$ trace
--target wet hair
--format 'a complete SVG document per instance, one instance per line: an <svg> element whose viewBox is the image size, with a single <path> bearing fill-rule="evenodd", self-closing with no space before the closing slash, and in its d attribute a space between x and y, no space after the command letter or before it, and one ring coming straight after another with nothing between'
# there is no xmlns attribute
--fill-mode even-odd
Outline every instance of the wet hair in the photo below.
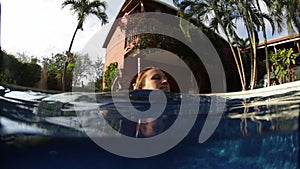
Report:
<svg viewBox="0 0 300 169"><path fill-rule="evenodd" d="M138 74L138 75L136 79L136 81L134 85L134 90L141 89L145 86L145 77L146 79L145 73L150 70L155 69L155 70L159 70L163 71L161 69L154 67L148 67L144 69Z"/></svg>
<svg viewBox="0 0 300 169"><path fill-rule="evenodd" d="M159 68L155 67L147 67L143 69L131 83L132 84L130 90L136 90L143 89L143 88L145 85L146 80L145 82L146 75L145 73L150 70L159 70L161 71L167 76L168 82L170 86L170 90L171 92L175 92L179 93L180 91L179 87L176 81L170 74L163 70Z"/></svg>

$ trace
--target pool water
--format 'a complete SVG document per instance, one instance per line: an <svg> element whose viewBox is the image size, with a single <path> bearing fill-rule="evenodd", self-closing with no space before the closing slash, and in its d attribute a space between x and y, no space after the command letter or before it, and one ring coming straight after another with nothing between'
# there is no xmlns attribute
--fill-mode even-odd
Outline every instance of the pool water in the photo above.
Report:
<svg viewBox="0 0 300 169"><path fill-rule="evenodd" d="M120 127L114 123L122 119L115 107L110 94L106 93L99 94L87 93L67 93L52 95L27 91L8 91L4 96L0 97L0 134L2 138L0 145L1 168L8 169L12 168L51 169L55 168L59 169L112 168L125 168L136 169L145 168L150 169L154 168L203 169L231 168L238 169L292 169L299 168L299 123L300 83L295 83L286 87L276 87L245 93L220 94L212 95L191 95L191 98L200 97L200 106L196 122L190 132L181 142L171 149L161 154L146 158L132 158L124 157L111 153L97 145L94 141L90 139L84 131L83 126L78 119L78 111L91 114L93 105L100 107L99 111L102 113L106 110L111 111L105 120L111 122L110 126L118 130L127 126ZM224 111L216 129L205 143L198 143L199 136L210 109L218 104L211 99L219 96L225 103ZM28 145L24 143L17 148L13 145L8 144L5 138L16 135L27 136L42 136L51 139L46 144ZM177 118L181 99L183 94L167 94L168 104L164 112L167 117L172 116L173 120ZM151 91L132 93L135 98L136 107L140 109L149 109L149 104L146 97ZM103 139L108 136L115 136L105 130L107 124L101 123L101 130ZM78 109L73 109L76 104ZM171 124L166 126L160 125L168 128Z"/></svg>

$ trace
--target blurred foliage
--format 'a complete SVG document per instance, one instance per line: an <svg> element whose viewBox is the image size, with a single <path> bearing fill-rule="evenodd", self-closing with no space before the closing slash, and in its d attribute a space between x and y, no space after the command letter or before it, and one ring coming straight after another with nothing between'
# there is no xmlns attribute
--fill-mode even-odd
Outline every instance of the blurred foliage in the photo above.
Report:
<svg viewBox="0 0 300 169"><path fill-rule="evenodd" d="M76 57L76 63L69 63L67 68L69 69L67 70L73 70L73 86L80 86L83 81L89 82L94 81L95 81L95 67L93 63L87 54L81 56L75 55Z"/></svg>
<svg viewBox="0 0 300 169"><path fill-rule="evenodd" d="M74 54L67 66L66 85L66 91L71 91L72 87L76 87L95 88L95 91L102 91L103 68L104 66L103 61L100 57L96 61L92 61L88 55L89 54L82 55L78 54ZM65 55L58 53L49 58L44 59L44 64L47 63L48 67L48 79L47 83L49 89L56 90L62 90L62 78L64 67Z"/></svg>
<svg viewBox="0 0 300 169"><path fill-rule="evenodd" d="M62 90L62 76L64 67L65 55L60 53L55 54L50 57L44 58L42 62L43 68L38 64L36 59L27 56L23 52L22 54L18 53L16 58L14 55L8 54L4 51L1 51L0 60L0 83L6 83L24 86L27 87L33 87L38 88L44 85L39 86L39 83L43 81L47 85L41 89L56 90ZM80 86L82 81L86 81L86 87L88 86L93 87L95 84L95 91L102 91L103 73L104 64L102 59L100 57L96 62L91 61L87 54L82 56L75 54L71 59L67 67L67 91L71 91L73 82L73 86Z"/></svg>
<svg viewBox="0 0 300 169"><path fill-rule="evenodd" d="M63 71L64 69L65 55L60 53L56 53L58 54L53 55L49 58L44 58L44 65L46 64L48 65L47 76L47 85L48 89L53 90L61 90L62 88L61 83ZM76 61L77 55L73 56L75 57L72 57L67 68L67 78L68 80L66 88L67 90L71 90L72 86L72 71L74 67Z"/></svg>
<svg viewBox="0 0 300 169"><path fill-rule="evenodd" d="M298 56L299 55L295 54L292 48L288 49L280 49L275 52L271 52L270 55L270 59L272 71L275 75L277 79L278 79L280 83L284 83L288 82L293 81L295 75L294 70L292 65L295 65L296 63L296 59Z"/></svg>
<svg viewBox="0 0 300 169"><path fill-rule="evenodd" d="M95 90L96 92L100 92L103 91L103 83L104 67L104 63L102 59L100 58L99 57L95 63L96 78L95 85Z"/></svg>
<svg viewBox="0 0 300 169"><path fill-rule="evenodd" d="M110 91L111 89L111 88L113 81L117 75L119 70L118 69L118 63L116 62L111 63L110 65L108 65L104 74L104 77L105 81L104 79L105 87L106 87L105 91Z"/></svg>
<svg viewBox="0 0 300 169"><path fill-rule="evenodd" d="M37 87L41 77L41 73L42 69L40 65L36 64L36 61L31 63L26 62L22 63L13 55L5 53L7 52L1 51L0 60L0 82L8 83L29 87Z"/></svg>

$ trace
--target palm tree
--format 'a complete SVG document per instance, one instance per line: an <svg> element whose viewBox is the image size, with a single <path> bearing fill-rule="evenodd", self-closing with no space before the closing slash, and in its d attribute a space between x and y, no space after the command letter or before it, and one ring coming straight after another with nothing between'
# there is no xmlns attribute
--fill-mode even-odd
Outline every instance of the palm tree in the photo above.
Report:
<svg viewBox="0 0 300 169"><path fill-rule="evenodd" d="M267 80L267 86L270 86L270 68L268 52L267 43L267 38L266 27L265 20L268 20L272 29L272 34L274 34L275 26L273 21L269 15L262 12L260 2L259 4L259 0L255 0L256 5L258 13L259 21L259 23L262 29L264 41L265 57L266 64ZM273 1L266 0L262 0L260 1L265 2L266 6L271 6L272 2Z"/></svg>
<svg viewBox="0 0 300 169"><path fill-rule="evenodd" d="M106 2L99 0L94 0L91 2L88 0L67 0L62 3L62 8L63 8L68 5L72 7L69 9L75 13L73 14L77 14L77 17L78 23L74 33L68 50L66 53L66 59L65 63L64 68L62 83L63 91L65 91L66 83L66 71L69 61L72 56L71 50L76 34L79 29L83 31L83 24L86 19L88 15L93 15L97 16L100 20L102 25L108 23L108 17L106 13L105 14L106 6Z"/></svg>
<svg viewBox="0 0 300 169"><path fill-rule="evenodd" d="M234 31L235 27L234 23L232 21L235 17L235 9L226 1L221 1L223 0L217 1L207 0L189 1L185 1L179 2L179 0L173 0L174 4L178 7L181 8L179 9L188 15L185 16L189 16L196 19L199 22L209 22L209 27L215 31L218 32L220 27L224 33L226 37L226 39L229 45L232 52L239 75L241 84L242 86L242 90L245 90L245 79L244 72L242 66L241 59L239 59L234 48L231 35Z"/></svg>
<svg viewBox="0 0 300 169"><path fill-rule="evenodd" d="M300 29L300 1L298 0L284 0L282 3L283 6L286 12L286 23L288 27L288 33L291 34L296 32L297 30L299 33Z"/></svg>
<svg viewBox="0 0 300 169"><path fill-rule="evenodd" d="M256 83L257 77L257 51L258 35L258 31L260 31L260 28L263 27L262 29L265 29L264 22L265 14L260 13L260 9L257 9L256 1L240 0L236 1L232 1L237 4L236 5L238 9L236 10L240 13L240 17L245 25L248 37L250 40L251 68L250 89L253 89Z"/></svg>
<svg viewBox="0 0 300 169"><path fill-rule="evenodd" d="M236 60L238 56L238 61L237 59L236 61L236 64L238 64L238 70L239 68L242 84L242 90L246 90L246 78L244 68L243 60L241 54L241 49L237 43L237 42L240 38L236 32L236 26L234 21L240 18L238 11L237 12L238 9L234 3L233 1L228 1L227 4L223 2L220 8L222 11L221 13L223 17L222 18L222 22L224 22L225 29L222 30L225 32L229 35L230 39L226 38L229 40L231 40L230 43L231 44L236 48L237 56L233 48L232 50L233 54ZM217 29L217 27L213 28L216 29Z"/></svg>
<svg viewBox="0 0 300 169"><path fill-rule="evenodd" d="M279 34L282 30L283 24L287 25L288 33L291 34L297 31L299 32L300 30L300 1L298 0L274 0L274 1L271 7L271 13L274 18L276 24L277 24Z"/></svg>
<svg viewBox="0 0 300 169"><path fill-rule="evenodd" d="M257 54L258 32L262 32L264 41L266 68L268 79L268 86L270 79L270 69L267 43L266 22L268 21L272 29L272 33L274 34L275 24L278 32L281 32L284 24L288 26L289 33L292 33L296 31L300 31L300 0L192 0L173 0L174 4L181 9L181 11L200 22L210 22L210 28L216 31L222 30L225 35L234 57L238 70L243 90L245 89L245 78L241 56L238 49L234 50L235 41L239 39L234 21L242 20L245 25L245 29L250 40L251 68L250 88L253 89L256 83L257 77ZM261 2L264 2L268 8L268 13L265 13L261 8ZM286 16L286 20L282 19Z"/></svg>
<svg viewBox="0 0 300 169"><path fill-rule="evenodd" d="M249 38L243 39L245 38L236 37L235 41L234 42L235 46L236 45L238 49L238 51L240 58L242 58L246 59L246 57L251 57L247 54L246 50L248 46L249 48L250 44L250 40ZM247 63L249 62L245 61L243 63L245 62L245 69L248 69L249 68ZM245 76L245 80L247 79L246 77L246 73Z"/></svg>
<svg viewBox="0 0 300 169"><path fill-rule="evenodd" d="M282 32L283 28L285 25L287 26L288 34L291 34L297 31L299 32L300 30L300 1L298 0L263 0L269 8L268 7L269 12L269 16L270 16L272 20L269 20L270 23L272 27L274 34L274 26L276 23L277 32L280 33ZM267 70L268 85L269 85L270 77L270 70ZM267 67L269 63L269 58L266 54L266 65ZM264 34L264 40L265 38L266 40L265 35ZM265 39L265 47L266 45L266 41Z"/></svg>

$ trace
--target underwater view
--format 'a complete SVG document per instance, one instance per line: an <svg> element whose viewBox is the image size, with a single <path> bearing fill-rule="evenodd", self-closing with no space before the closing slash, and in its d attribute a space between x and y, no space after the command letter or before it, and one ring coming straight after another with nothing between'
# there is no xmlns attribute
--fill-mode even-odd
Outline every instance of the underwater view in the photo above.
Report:
<svg viewBox="0 0 300 169"><path fill-rule="evenodd" d="M29 168L33 169L44 168L70 168L74 169L89 168L177 168L197 169L202 168L208 169L227 168L244 169L248 168L261 169L292 169L299 168L299 122L300 82L293 82L284 85L280 85L262 89L256 89L251 91L221 94L197 95L178 93L166 93L167 103L163 113L149 126L132 123L118 112L127 100L122 92L113 94L120 100L113 100L111 93L96 93L80 92L53 94L29 91L20 91L2 86L0 101L1 168L9 169L18 168ZM142 158L135 158L119 155L100 146L95 139L106 140L111 143L122 138L122 134L135 139L151 137L155 138L168 130L179 118L190 120L189 118L196 117L195 122L189 132L173 147L161 153ZM147 110L153 104L161 104L153 102L149 103L149 94L154 92L147 90L130 92L130 101L137 110ZM204 124L210 118L219 123L209 138L201 143L198 139L205 128ZM200 100L198 112L194 117L188 110L179 113L180 108L190 100ZM219 122L216 114L209 115L214 108L222 105L226 105L222 110ZM164 143L172 142L176 134L172 132ZM150 146L144 145L144 150L154 148ZM182 120L180 124L183 129L186 121ZM132 111L123 106L122 111ZM188 101L183 103L182 99L186 97Z"/></svg>

